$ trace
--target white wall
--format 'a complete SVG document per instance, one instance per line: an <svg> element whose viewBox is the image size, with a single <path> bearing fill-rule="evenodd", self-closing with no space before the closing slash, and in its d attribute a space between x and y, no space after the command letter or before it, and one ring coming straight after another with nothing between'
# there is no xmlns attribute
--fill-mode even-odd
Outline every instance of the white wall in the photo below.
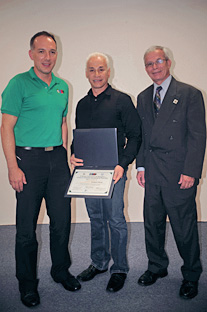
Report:
<svg viewBox="0 0 207 312"><path fill-rule="evenodd" d="M68 83L70 88L69 112L68 119L70 141L74 124L75 108L78 100L85 95L90 87L84 73L85 65L85 60L88 54L95 51L103 52L109 55L113 65L110 83L115 87L131 95L135 105L137 94L152 83L144 70L143 61L143 54L148 47L155 44L167 46L172 51L174 59L172 73L178 79L193 85L201 90L207 103L206 85L207 79L207 67L206 60L207 42L206 38L207 20L207 0L159 0L155 1L151 0L61 0L0 0L0 43L1 47L0 70L0 94L14 75L29 69L32 64L28 56L29 41L33 34L42 30L46 30L55 34L58 42L59 57L54 72ZM6 163L0 146L0 224L15 224L15 195L8 182ZM125 197L126 207L125 211L128 221L142 221L143 190L137 184L135 177L136 172L133 164L129 169ZM207 166L205 161L202 179L198 191L197 199L199 220L207 221L207 210L205 204L207 200L206 188L207 184L206 177ZM73 199L72 210L72 222L87 222L88 218L82 198L78 200ZM40 216L39 222L49 222L43 205Z"/></svg>

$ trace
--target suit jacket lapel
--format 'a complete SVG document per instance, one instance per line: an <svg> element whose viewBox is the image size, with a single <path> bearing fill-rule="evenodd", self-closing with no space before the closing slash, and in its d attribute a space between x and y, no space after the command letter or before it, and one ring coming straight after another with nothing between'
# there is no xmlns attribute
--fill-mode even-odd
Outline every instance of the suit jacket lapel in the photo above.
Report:
<svg viewBox="0 0 207 312"><path fill-rule="evenodd" d="M176 94L176 81L173 77L172 80L166 93L161 106L158 117L156 118L152 131L151 142L155 139L156 139L159 132L162 131L163 127L168 121L169 118L176 107L178 104L179 106L179 101L180 95L178 94Z"/></svg>

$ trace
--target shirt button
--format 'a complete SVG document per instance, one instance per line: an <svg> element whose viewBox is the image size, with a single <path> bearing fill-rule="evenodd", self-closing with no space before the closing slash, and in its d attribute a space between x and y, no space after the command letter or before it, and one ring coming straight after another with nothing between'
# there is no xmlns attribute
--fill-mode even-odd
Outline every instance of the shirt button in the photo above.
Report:
<svg viewBox="0 0 207 312"><path fill-rule="evenodd" d="M168 139L173 140L173 136L169 136L171 137Z"/></svg>

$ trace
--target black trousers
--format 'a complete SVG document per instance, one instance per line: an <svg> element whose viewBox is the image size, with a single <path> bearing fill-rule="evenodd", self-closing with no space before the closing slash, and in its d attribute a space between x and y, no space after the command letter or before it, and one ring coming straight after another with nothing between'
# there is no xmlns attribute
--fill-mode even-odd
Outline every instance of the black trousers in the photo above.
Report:
<svg viewBox="0 0 207 312"><path fill-rule="evenodd" d="M197 185L194 185L192 188L184 190L158 186L146 183L145 188L144 213L145 238L147 255L149 260L148 265L148 269L154 273L160 273L167 269L169 262L165 249L165 242L166 220L167 215L168 215L176 243L180 255L183 260L183 264L181 268L183 278L189 281L196 281L199 279L202 269L200 259L200 251L197 224L197 214L195 198L196 197Z"/></svg>
<svg viewBox="0 0 207 312"><path fill-rule="evenodd" d="M19 166L26 175L27 184L23 186L23 191L16 194L17 201L16 222L16 276L19 281L20 290L31 290L37 288L37 259L38 243L36 237L36 226L42 200L45 198L47 211L50 221L50 250L52 263L51 274L56 281L61 281L67 278L68 270L71 263L68 248L70 230L71 214L70 199L64 197L67 186L70 176L70 172L67 160L67 153L63 146L59 146L52 151L46 151L39 149L26 150L16 147L16 153Z"/></svg>

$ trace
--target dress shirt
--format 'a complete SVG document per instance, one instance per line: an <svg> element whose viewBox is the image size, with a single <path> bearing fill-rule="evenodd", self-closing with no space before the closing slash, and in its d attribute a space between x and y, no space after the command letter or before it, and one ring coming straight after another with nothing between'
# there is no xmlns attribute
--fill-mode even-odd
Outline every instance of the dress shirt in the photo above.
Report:
<svg viewBox="0 0 207 312"><path fill-rule="evenodd" d="M161 86L163 88L160 90L161 104L163 100L170 84L172 78L171 74L169 77L168 75L168 79L167 77L164 82L160 85L158 85L155 83L154 82L153 98L154 99L157 87Z"/></svg>

